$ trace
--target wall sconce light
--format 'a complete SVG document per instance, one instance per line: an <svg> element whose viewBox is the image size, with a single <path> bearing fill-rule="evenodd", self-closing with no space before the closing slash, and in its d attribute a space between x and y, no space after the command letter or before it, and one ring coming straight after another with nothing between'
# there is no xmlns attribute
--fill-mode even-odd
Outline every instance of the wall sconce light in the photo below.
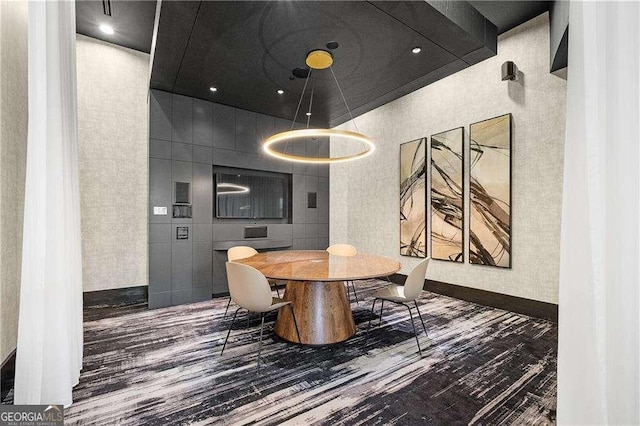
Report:
<svg viewBox="0 0 640 426"><path fill-rule="evenodd" d="M517 74L517 68L514 62L510 61L509 61L502 63L502 81L511 80L511 81L516 80Z"/></svg>

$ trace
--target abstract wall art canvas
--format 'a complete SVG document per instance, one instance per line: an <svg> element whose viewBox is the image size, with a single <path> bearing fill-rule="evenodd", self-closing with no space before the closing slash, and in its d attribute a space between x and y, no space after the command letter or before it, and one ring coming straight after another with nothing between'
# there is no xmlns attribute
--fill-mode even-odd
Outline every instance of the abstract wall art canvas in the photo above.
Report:
<svg viewBox="0 0 640 426"><path fill-rule="evenodd" d="M400 255L426 258L426 137L410 142L400 144Z"/></svg>
<svg viewBox="0 0 640 426"><path fill-rule="evenodd" d="M464 128L460 127L431 136L431 258L456 262L463 262L464 244L464 204L463 200L464 192L464 159L463 152Z"/></svg>
<svg viewBox="0 0 640 426"><path fill-rule="evenodd" d="M470 227L469 234L470 246L469 263L511 268L511 114L507 114L470 125Z"/></svg>

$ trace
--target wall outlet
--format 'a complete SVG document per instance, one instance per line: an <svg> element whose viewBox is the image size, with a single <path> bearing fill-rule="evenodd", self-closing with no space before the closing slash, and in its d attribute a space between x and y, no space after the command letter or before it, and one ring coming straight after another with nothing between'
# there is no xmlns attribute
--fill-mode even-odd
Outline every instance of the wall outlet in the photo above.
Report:
<svg viewBox="0 0 640 426"><path fill-rule="evenodd" d="M167 207L160 207L154 206L153 210L153 214L156 215L167 215L168 211L167 212Z"/></svg>

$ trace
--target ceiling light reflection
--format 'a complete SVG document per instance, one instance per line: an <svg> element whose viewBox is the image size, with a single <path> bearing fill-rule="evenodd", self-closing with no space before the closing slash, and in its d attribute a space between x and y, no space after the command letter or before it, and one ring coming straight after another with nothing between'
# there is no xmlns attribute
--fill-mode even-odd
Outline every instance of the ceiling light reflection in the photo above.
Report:
<svg viewBox="0 0 640 426"><path fill-rule="evenodd" d="M250 188L245 186L229 183L220 183L216 185L216 195L220 196L221 195L229 195L244 194L250 192Z"/></svg>

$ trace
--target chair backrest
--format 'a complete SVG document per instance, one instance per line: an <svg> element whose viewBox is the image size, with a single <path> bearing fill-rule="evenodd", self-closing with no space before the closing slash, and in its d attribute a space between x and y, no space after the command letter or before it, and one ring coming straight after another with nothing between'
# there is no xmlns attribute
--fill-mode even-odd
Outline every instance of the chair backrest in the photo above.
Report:
<svg viewBox="0 0 640 426"><path fill-rule="evenodd" d="M272 303L272 298L271 289L265 276L258 270L250 266L232 262L226 262L226 267L229 289L232 300L241 307L253 312L267 312Z"/></svg>
<svg viewBox="0 0 640 426"><path fill-rule="evenodd" d="M242 259L254 256L259 253L253 248L248 246L236 246L229 249L227 253L228 257L228 261L232 262L236 260Z"/></svg>
<svg viewBox="0 0 640 426"><path fill-rule="evenodd" d="M357 250L354 246L347 244L335 244L328 247L326 251L333 255L342 256L354 256L357 254Z"/></svg>
<svg viewBox="0 0 640 426"><path fill-rule="evenodd" d="M406 281L404 285L404 297L410 300L415 300L420 294L423 288L426 275L427 269L430 260L429 256L413 268L413 269L408 276Z"/></svg>

